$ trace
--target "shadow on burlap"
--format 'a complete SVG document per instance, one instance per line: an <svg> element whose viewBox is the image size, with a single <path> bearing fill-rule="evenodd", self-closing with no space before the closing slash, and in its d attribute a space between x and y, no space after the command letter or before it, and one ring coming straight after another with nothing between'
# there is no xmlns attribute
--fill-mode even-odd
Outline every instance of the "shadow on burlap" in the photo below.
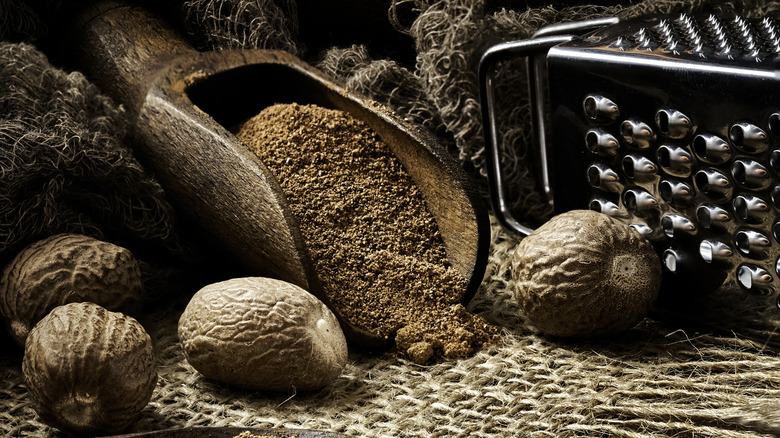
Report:
<svg viewBox="0 0 780 438"><path fill-rule="evenodd" d="M493 219L491 248L485 279L469 308L504 328L502 342L470 357L427 366L416 365L401 357L352 354L344 374L323 391L309 394L276 394L240 391L202 378L185 361L176 336L176 323L187 299L178 300L141 318L155 341L159 357L159 385L133 431L189 426L233 426L288 427L334 431L353 436L511 436L546 437L579 436L656 437L673 436L748 437L780 435L780 361L773 342L763 343L737 336L675 325L667 321L648 319L622 336L598 342L559 341L538 336L524 320L514 300L509 266L518 238L507 233ZM429 128L451 150L479 184L483 184L484 156L475 66L479 55L491 41L524 38L545 24L614 14L627 17L649 12L701 11L713 7L733 12L734 7L725 2L646 1L623 7L587 6L484 12L482 2L458 0L443 2L395 0L388 19L403 8L416 10L416 18L406 26L395 20L398 31L412 35L418 56L413 70L391 59L374 59L364 46L334 48L323 54L309 54L295 39L295 9L290 2L187 0L181 16L203 47L279 47L307 58L350 87L394 108L398 113ZM530 124L522 68L507 62L500 70L501 145L519 208L530 221L541 222L551 214L534 187L525 147ZM53 430L39 423L27 400L20 372L20 352L5 350L0 361L0 431L4 436L47 435ZM748 15L778 14L778 7L759 0L741 3ZM261 27L246 19L266 13Z"/></svg>

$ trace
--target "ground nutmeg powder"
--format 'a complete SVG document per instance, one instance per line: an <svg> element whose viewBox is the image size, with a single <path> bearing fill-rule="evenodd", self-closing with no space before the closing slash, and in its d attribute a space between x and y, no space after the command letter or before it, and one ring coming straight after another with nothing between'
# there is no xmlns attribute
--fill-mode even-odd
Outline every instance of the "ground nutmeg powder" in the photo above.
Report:
<svg viewBox="0 0 780 438"><path fill-rule="evenodd" d="M363 122L342 111L293 103L272 105L236 128L235 133L275 174L298 221L324 291L335 310L353 325L387 339L395 338L396 347L417 363L469 355L498 338L498 329L476 315L470 313L459 303L465 292L464 279L449 265L436 222L426 207L419 189L387 145Z"/></svg>

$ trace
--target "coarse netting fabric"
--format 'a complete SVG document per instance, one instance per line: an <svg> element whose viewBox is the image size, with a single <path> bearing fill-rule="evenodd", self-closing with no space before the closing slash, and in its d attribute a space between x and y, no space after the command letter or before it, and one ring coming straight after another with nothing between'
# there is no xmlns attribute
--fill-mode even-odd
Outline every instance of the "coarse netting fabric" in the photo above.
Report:
<svg viewBox="0 0 780 438"><path fill-rule="evenodd" d="M161 245L171 237L175 215L161 187L135 158L124 138L127 128L124 112L78 72L68 73L50 64L46 56L29 43L0 42L0 260L6 261L25 245L45 236L62 232L80 233L99 238L109 237L130 246Z"/></svg>
<svg viewBox="0 0 780 438"><path fill-rule="evenodd" d="M282 0L278 3L272 0L241 0L235 1L207 0L189 0L182 3L182 9L184 22L197 47L216 50L225 49L239 49L256 48L284 50L297 55L299 51L295 38L297 33L296 4L294 0Z"/></svg>

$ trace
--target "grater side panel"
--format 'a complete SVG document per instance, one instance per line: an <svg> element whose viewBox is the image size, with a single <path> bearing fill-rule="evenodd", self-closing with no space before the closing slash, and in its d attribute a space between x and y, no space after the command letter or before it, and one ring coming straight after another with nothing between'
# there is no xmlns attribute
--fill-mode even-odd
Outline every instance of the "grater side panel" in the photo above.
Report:
<svg viewBox="0 0 780 438"><path fill-rule="evenodd" d="M551 137L555 150L550 150L555 212L588 207L611 215L635 227L652 241L665 265L661 305L668 309L685 309L687 317L697 314L722 326L780 326L777 293L780 288L780 219L780 142L770 120L780 111L780 83L775 62L758 62L753 59L720 59L715 55L701 56L691 53L676 54L658 45L653 51L617 46L614 42L626 32L632 36L648 23L633 23L620 29L603 30L551 49L547 58ZM753 127L766 136L756 141ZM615 118L610 108L618 110Z"/></svg>

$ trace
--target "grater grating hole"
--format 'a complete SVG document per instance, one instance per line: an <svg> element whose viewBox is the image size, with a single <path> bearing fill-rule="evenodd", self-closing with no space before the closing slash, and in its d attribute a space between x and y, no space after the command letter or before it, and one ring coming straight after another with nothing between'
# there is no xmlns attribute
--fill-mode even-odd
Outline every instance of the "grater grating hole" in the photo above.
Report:
<svg viewBox="0 0 780 438"><path fill-rule="evenodd" d="M732 168L732 174L737 182L744 185L747 181L747 176L745 164L741 161L738 160L733 163Z"/></svg>
<svg viewBox="0 0 780 438"><path fill-rule="evenodd" d="M703 228L708 229L716 227L724 228L726 224L731 221L731 217L729 213L719 206L705 204L698 207L696 214L697 219Z"/></svg>
<svg viewBox="0 0 780 438"><path fill-rule="evenodd" d="M736 159L731 167L732 175L737 183L751 189L755 190L768 188L772 181L769 170L760 163L754 160L746 159Z"/></svg>
<svg viewBox="0 0 780 438"><path fill-rule="evenodd" d="M626 210L634 214L642 216L646 216L656 211L658 207L658 201L651 193L641 188L631 188L633 189L626 190L623 195L623 202Z"/></svg>
<svg viewBox="0 0 780 438"><path fill-rule="evenodd" d="M748 207L747 203L744 197L740 196L734 200L734 206L737 216L744 220L748 218L749 214Z"/></svg>
<svg viewBox="0 0 780 438"><path fill-rule="evenodd" d="M731 149L728 143L719 137L711 134L697 134L692 141L692 146L695 153L701 160L711 164L723 164L731 158Z"/></svg>
<svg viewBox="0 0 780 438"><path fill-rule="evenodd" d="M586 117L592 121L597 122L604 122L608 123L617 119L620 115L620 111L617 105L610 99L599 95L588 95L583 101L583 111Z"/></svg>
<svg viewBox="0 0 780 438"><path fill-rule="evenodd" d="M697 219L701 226L706 229L710 229L712 225L711 216L709 209L708 210L706 206L702 206L697 209L696 213Z"/></svg>
<svg viewBox="0 0 780 438"><path fill-rule="evenodd" d="M740 285L747 289L752 289L752 280L750 272L745 266L741 266L738 270L738 281Z"/></svg>
<svg viewBox="0 0 780 438"><path fill-rule="evenodd" d="M738 125L733 125L729 131L729 137L733 144L738 147L743 147L745 138L745 134L742 126Z"/></svg>
<svg viewBox="0 0 780 438"><path fill-rule="evenodd" d="M694 235L697 231L696 226L687 217L676 214L666 214L661 219L661 227L665 234L670 238L683 235Z"/></svg>
<svg viewBox="0 0 780 438"><path fill-rule="evenodd" d="M673 238L674 236L674 224L672 218L668 216L664 216L661 220L661 226L664 232L669 238Z"/></svg>
<svg viewBox="0 0 780 438"><path fill-rule="evenodd" d="M661 166L667 168L671 167L671 154L668 148L664 147L663 147L658 150L659 163L660 161Z"/></svg>
<svg viewBox="0 0 780 438"><path fill-rule="evenodd" d="M748 235L744 232L738 232L735 239L738 250L744 254L749 254L751 249L750 240Z"/></svg>
<svg viewBox="0 0 780 438"><path fill-rule="evenodd" d="M656 117L656 123L662 133L669 138L678 139L686 137L690 132L692 125L690 118L679 111L672 109L669 110L663 109L657 112Z"/></svg>
<svg viewBox="0 0 780 438"><path fill-rule="evenodd" d="M676 205L683 205L690 201L693 197L694 193L690 186L686 183L681 181L669 179L664 179L659 184L658 188L661 198L669 204Z"/></svg>
<svg viewBox="0 0 780 438"><path fill-rule="evenodd" d="M622 166L623 170L628 178L633 179L635 176L635 163L633 158L629 156L625 156L622 161Z"/></svg>
<svg viewBox="0 0 780 438"><path fill-rule="evenodd" d="M590 151L594 153L598 153L600 148L599 147L599 138L598 134L594 131L589 131L586 135L586 146Z"/></svg>
<svg viewBox="0 0 780 438"><path fill-rule="evenodd" d="M648 182L653 180L657 173L657 166L652 160L640 155L630 154L632 155L626 155L621 162L623 170L628 178L637 182Z"/></svg>
<svg viewBox="0 0 780 438"><path fill-rule="evenodd" d="M728 264L733 254L733 250L726 244L720 241L712 239L708 239L701 242L699 248L699 254L703 261L707 263L715 263Z"/></svg>
<svg viewBox="0 0 780 438"><path fill-rule="evenodd" d="M707 158L707 141L702 135L698 135L694 137L692 142L692 146L696 155L702 158Z"/></svg>
<svg viewBox="0 0 780 438"><path fill-rule="evenodd" d="M738 281L740 285L749 290L753 288L753 273L751 269L745 265L741 265L738 270Z"/></svg>
<svg viewBox="0 0 780 438"><path fill-rule="evenodd" d="M737 281L742 287L750 291L762 292L771 287L773 280L771 274L762 268L754 265L744 264L739 267L737 271Z"/></svg>
<svg viewBox="0 0 780 438"><path fill-rule="evenodd" d="M608 200L602 199L593 199L589 204L589 209L594 211L608 215L614 217L623 216L619 206L613 202Z"/></svg>
<svg viewBox="0 0 780 438"><path fill-rule="evenodd" d="M780 113L773 113L769 118L768 124L769 128L771 134L777 137L780 137Z"/></svg>
<svg viewBox="0 0 780 438"><path fill-rule="evenodd" d="M704 169L697 172L694 177L694 181L699 191L704 194L713 199L726 199L730 198L732 191L732 186L730 181L724 174L712 169Z"/></svg>
<svg viewBox="0 0 780 438"><path fill-rule="evenodd" d="M761 198L750 194L743 194L736 197L733 203L735 212L739 218L753 224L760 224L765 223L771 208L768 203Z"/></svg>
<svg viewBox="0 0 780 438"><path fill-rule="evenodd" d="M674 199L673 198L673 188L670 182L664 179L659 185L659 192L662 199L668 203L672 203Z"/></svg>
<svg viewBox="0 0 780 438"><path fill-rule="evenodd" d="M585 136L585 144L587 149L593 153L605 157L616 156L620 148L620 144L616 138L607 132L600 129L594 129L587 132Z"/></svg>
<svg viewBox="0 0 780 438"><path fill-rule="evenodd" d="M583 103L583 107L585 115L590 119L594 120L598 118L597 107L597 103L595 97L591 96L587 96Z"/></svg>
<svg viewBox="0 0 780 438"><path fill-rule="evenodd" d="M620 126L620 135L622 136L626 143L640 149L646 149L650 147L655 138L655 134L649 125L641 121L633 120L625 120Z"/></svg>
<svg viewBox="0 0 780 438"><path fill-rule="evenodd" d="M780 242L780 222L778 222L773 225L772 230L773 237L774 237L776 241Z"/></svg>
<svg viewBox="0 0 780 438"><path fill-rule="evenodd" d="M671 272L677 272L678 256L673 250L669 249L664 252L663 257L663 261L666 268Z"/></svg>
<svg viewBox="0 0 780 438"><path fill-rule="evenodd" d="M702 193L708 194L709 184L709 180L705 172L701 172L696 173L694 177L694 181L699 188Z"/></svg>
<svg viewBox="0 0 780 438"><path fill-rule="evenodd" d="M588 178L589 181L592 186L598 188L601 186L601 181L599 169L594 166L591 166L588 170L587 174Z"/></svg>
<svg viewBox="0 0 780 438"><path fill-rule="evenodd" d="M623 199L626 209L630 212L635 213L637 210L637 200L636 193L632 191L627 191L624 195Z"/></svg>
<svg viewBox="0 0 780 438"><path fill-rule="evenodd" d="M707 263L711 263L713 259L713 248L711 244L707 241L703 241L700 245L699 252L702 259Z"/></svg>
<svg viewBox="0 0 780 438"><path fill-rule="evenodd" d="M780 150L776 149L770 153L769 161L770 165L770 166L775 172L780 173Z"/></svg>
<svg viewBox="0 0 780 438"><path fill-rule="evenodd" d="M743 255L756 259L762 259L767 257L765 250L771 246L771 242L768 237L759 232L752 230L741 230L736 233L735 239L737 248Z"/></svg>
<svg viewBox="0 0 780 438"><path fill-rule="evenodd" d="M770 195L772 203L775 208L780 209L780 186L774 186L772 190Z"/></svg>
<svg viewBox="0 0 780 438"><path fill-rule="evenodd" d="M653 229L649 226L647 224L641 223L634 223L630 224L631 229L632 228L641 235L647 237L651 236L653 233Z"/></svg>
<svg viewBox="0 0 780 438"><path fill-rule="evenodd" d="M769 146L769 140L767 134L762 129L755 125L748 123L736 123L729 128L729 138L735 147L748 153L760 153L765 151Z"/></svg>
<svg viewBox="0 0 780 438"><path fill-rule="evenodd" d="M658 112L657 121L661 132L665 134L669 132L669 115L665 110L664 112L663 110Z"/></svg>
<svg viewBox="0 0 780 438"><path fill-rule="evenodd" d="M686 178L691 174L693 159L689 152L684 148L674 145L665 144L658 147L656 155L661 168L668 174L679 177Z"/></svg>

